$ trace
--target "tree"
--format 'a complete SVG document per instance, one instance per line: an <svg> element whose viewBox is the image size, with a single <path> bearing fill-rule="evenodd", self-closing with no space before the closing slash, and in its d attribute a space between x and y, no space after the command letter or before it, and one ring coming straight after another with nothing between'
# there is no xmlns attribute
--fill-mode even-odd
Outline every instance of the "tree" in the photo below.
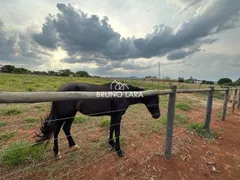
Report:
<svg viewBox="0 0 240 180"><path fill-rule="evenodd" d="M75 76L80 77L90 77L90 75L85 71L77 71L75 74Z"/></svg>
<svg viewBox="0 0 240 180"><path fill-rule="evenodd" d="M33 74L40 75L48 75L48 73L44 71L33 71Z"/></svg>
<svg viewBox="0 0 240 180"><path fill-rule="evenodd" d="M31 74L31 71L27 69L23 68L14 68L11 73L20 74Z"/></svg>
<svg viewBox="0 0 240 180"><path fill-rule="evenodd" d="M59 72L58 72L60 76L69 76L74 74L70 69L67 69L63 70L59 70Z"/></svg>
<svg viewBox="0 0 240 180"><path fill-rule="evenodd" d="M57 76L59 75L58 72L52 71L48 71L48 75Z"/></svg>
<svg viewBox="0 0 240 180"><path fill-rule="evenodd" d="M178 82L184 82L184 78L183 77L179 77L178 80Z"/></svg>
<svg viewBox="0 0 240 180"><path fill-rule="evenodd" d="M218 80L217 84L220 85L227 85L228 83L228 85L232 84L232 80L229 78L222 78Z"/></svg>
<svg viewBox="0 0 240 180"><path fill-rule="evenodd" d="M1 68L1 72L6 73L12 73L12 71L16 68L14 66L10 65L6 65L2 67Z"/></svg>
<svg viewBox="0 0 240 180"><path fill-rule="evenodd" d="M213 81L209 81L203 80L201 84L214 84L214 82Z"/></svg>
<svg viewBox="0 0 240 180"><path fill-rule="evenodd" d="M240 86L240 78L234 82L233 85L236 86Z"/></svg>

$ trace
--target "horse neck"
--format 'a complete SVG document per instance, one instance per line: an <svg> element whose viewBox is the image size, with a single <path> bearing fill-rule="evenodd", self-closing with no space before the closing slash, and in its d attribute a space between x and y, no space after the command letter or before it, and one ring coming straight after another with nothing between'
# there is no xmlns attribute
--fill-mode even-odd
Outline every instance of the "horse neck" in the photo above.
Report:
<svg viewBox="0 0 240 180"><path fill-rule="evenodd" d="M137 97L139 98L127 98L127 102L128 101L130 105L135 104L143 103L143 98L141 97Z"/></svg>

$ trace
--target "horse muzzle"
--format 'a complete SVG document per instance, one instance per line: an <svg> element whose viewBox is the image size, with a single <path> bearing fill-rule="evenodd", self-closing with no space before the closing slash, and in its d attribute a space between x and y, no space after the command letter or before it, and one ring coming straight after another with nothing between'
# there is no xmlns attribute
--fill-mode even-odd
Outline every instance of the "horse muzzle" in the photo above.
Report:
<svg viewBox="0 0 240 180"><path fill-rule="evenodd" d="M152 118L157 119L160 117L160 113L155 113L157 114L152 115Z"/></svg>

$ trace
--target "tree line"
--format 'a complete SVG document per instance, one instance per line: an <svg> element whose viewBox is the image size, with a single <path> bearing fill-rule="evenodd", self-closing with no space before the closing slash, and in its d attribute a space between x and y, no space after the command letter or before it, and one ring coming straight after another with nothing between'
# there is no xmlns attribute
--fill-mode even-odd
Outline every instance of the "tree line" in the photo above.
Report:
<svg viewBox="0 0 240 180"><path fill-rule="evenodd" d="M240 86L240 78L234 82L229 78L221 78L216 82L218 85L225 86ZM179 77L178 80L178 82L191 83L195 83L193 82L198 81L199 84L215 84L215 82L214 81L200 80L202 81L194 79L191 77L187 79L182 78L184 77Z"/></svg>
<svg viewBox="0 0 240 180"><path fill-rule="evenodd" d="M222 78L220 79L219 79L217 83L219 84L217 85L221 85L224 86L222 85L229 86L240 86L240 78L237 80L233 82L232 79L228 78Z"/></svg>
<svg viewBox="0 0 240 180"><path fill-rule="evenodd" d="M212 84L216 83L213 81L203 80L199 80L195 79L191 76L190 78L186 79L182 78L184 77L179 77L178 80L178 82L191 83L192 83L196 82L200 84Z"/></svg>
<svg viewBox="0 0 240 180"><path fill-rule="evenodd" d="M93 77L87 73L89 72L84 71L81 71L73 72L69 69L65 69L57 71L31 71L27 69L19 67L17 67L10 65L5 65L0 68L0 72L3 73L21 74L28 74L43 75L60 76L65 76L82 77ZM95 77L100 77L98 76L92 76Z"/></svg>

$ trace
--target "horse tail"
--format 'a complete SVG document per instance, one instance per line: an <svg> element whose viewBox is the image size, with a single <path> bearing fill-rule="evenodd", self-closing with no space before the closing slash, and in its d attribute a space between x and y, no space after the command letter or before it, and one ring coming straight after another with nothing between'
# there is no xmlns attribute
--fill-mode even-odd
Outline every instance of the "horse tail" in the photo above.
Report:
<svg viewBox="0 0 240 180"><path fill-rule="evenodd" d="M51 110L48 116L43 119L42 120L40 129L40 133L36 133L36 141L34 142L39 143L40 143L40 144L46 141L48 141L50 140L53 134L55 128L55 124L56 124L54 120L54 112L53 105L51 109ZM48 145L49 142L47 142Z"/></svg>

